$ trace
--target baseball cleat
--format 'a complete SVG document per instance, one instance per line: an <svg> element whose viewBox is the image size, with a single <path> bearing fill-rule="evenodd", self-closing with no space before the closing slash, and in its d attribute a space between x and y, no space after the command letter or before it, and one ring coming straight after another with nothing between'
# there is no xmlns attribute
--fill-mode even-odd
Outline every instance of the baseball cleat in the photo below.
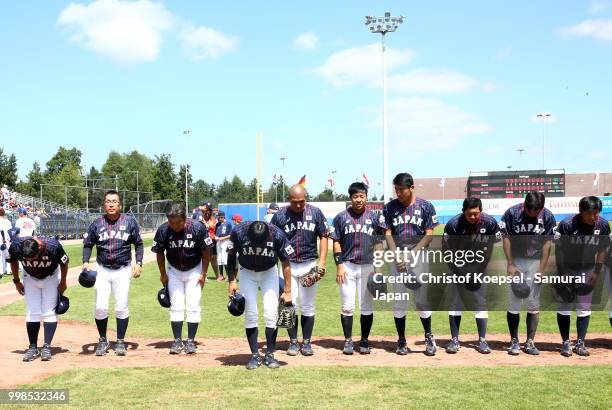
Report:
<svg viewBox="0 0 612 410"><path fill-rule="evenodd" d="M109 344L106 338L105 337L101 337L96 347L95 354L97 356L105 356L109 348Z"/></svg>
<svg viewBox="0 0 612 410"><path fill-rule="evenodd" d="M52 356L52 354L51 349L49 345L45 343L42 348L40 352L41 360L43 361L47 361L51 360Z"/></svg>
<svg viewBox="0 0 612 410"><path fill-rule="evenodd" d="M434 337L431 333L429 333L425 335L425 339L426 345L425 355L429 356L433 356L436 354L437 348L436 343Z"/></svg>
<svg viewBox="0 0 612 410"><path fill-rule="evenodd" d="M406 343L406 340L402 338L403 339L399 339L397 343L396 354L401 355L407 355L409 352L409 350Z"/></svg>
<svg viewBox="0 0 612 410"><path fill-rule="evenodd" d="M184 345L181 339L179 338L180 339L175 339L171 346L169 350L169 354L180 354L183 349L184 349Z"/></svg>
<svg viewBox="0 0 612 410"><path fill-rule="evenodd" d="M197 349L197 347L194 340L192 339L187 339L186 343L185 344L185 352L188 354L195 354Z"/></svg>
<svg viewBox="0 0 612 410"><path fill-rule="evenodd" d="M523 348L524 352L530 355L539 355L539 351L536 347L532 339L528 339Z"/></svg>
<svg viewBox="0 0 612 410"><path fill-rule="evenodd" d="M361 339L359 343L359 353L362 354L369 354L372 352L371 351L368 340L366 339Z"/></svg>
<svg viewBox="0 0 612 410"><path fill-rule="evenodd" d="M352 355L354 352L354 347L352 339L346 339L344 344L343 353L343 354L348 355Z"/></svg>
<svg viewBox="0 0 612 410"><path fill-rule="evenodd" d="M246 369L251 370L256 369L261 366L262 362L262 360L261 356L257 353L254 354L253 353L249 361L246 365Z"/></svg>
<svg viewBox="0 0 612 410"><path fill-rule="evenodd" d="M460 348L460 343L458 339L459 338L453 337L449 343L446 347L446 353L450 354L454 354L458 352Z"/></svg>
<svg viewBox="0 0 612 410"><path fill-rule="evenodd" d="M564 340L562 344L561 351L561 355L565 357L571 357L572 355L572 349L570 340Z"/></svg>
<svg viewBox="0 0 612 410"><path fill-rule="evenodd" d="M312 356L314 353L310 341L310 339L304 339L300 350L301 354L305 356Z"/></svg>
<svg viewBox="0 0 612 410"><path fill-rule="evenodd" d="M477 349L479 353L484 354L490 354L491 352L491 350L488 344L484 338L479 338L478 346Z"/></svg>
<svg viewBox="0 0 612 410"><path fill-rule="evenodd" d="M25 362L29 362L34 360L40 356L40 353L36 345L30 345L26 351L23 357L23 361Z"/></svg>
<svg viewBox="0 0 612 410"><path fill-rule="evenodd" d="M580 356L588 357L590 354L588 350L584 344L584 340L578 339L574 347L573 348L573 352Z"/></svg>
<svg viewBox="0 0 612 410"><path fill-rule="evenodd" d="M508 350L508 354L511 355L519 355L520 351L520 345L517 339L515 338L514 337L511 341L511 344Z"/></svg>
<svg viewBox="0 0 612 410"><path fill-rule="evenodd" d="M275 369L280 367L279 361L274 358L274 354L270 352L267 352L265 356L263 364L264 363L268 368Z"/></svg>
<svg viewBox="0 0 612 410"><path fill-rule="evenodd" d="M300 351L300 347L297 339L291 339L290 342L289 346L287 350L287 355L292 356L297 356Z"/></svg>
<svg viewBox="0 0 612 410"><path fill-rule="evenodd" d="M127 352L127 350L124 342L122 339L118 339L116 342L115 347L115 354L118 356L125 356Z"/></svg>

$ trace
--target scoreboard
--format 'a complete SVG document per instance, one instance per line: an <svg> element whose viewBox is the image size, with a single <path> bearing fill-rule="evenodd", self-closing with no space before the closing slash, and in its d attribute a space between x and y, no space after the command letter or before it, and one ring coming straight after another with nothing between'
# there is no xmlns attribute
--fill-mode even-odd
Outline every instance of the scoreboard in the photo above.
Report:
<svg viewBox="0 0 612 410"><path fill-rule="evenodd" d="M501 171L479 172L471 172L467 184L467 190L468 196L474 196L485 199L492 198L523 198L528 191L536 190L542 192L548 197L560 197L565 196L565 170L529 170L527 171Z"/></svg>

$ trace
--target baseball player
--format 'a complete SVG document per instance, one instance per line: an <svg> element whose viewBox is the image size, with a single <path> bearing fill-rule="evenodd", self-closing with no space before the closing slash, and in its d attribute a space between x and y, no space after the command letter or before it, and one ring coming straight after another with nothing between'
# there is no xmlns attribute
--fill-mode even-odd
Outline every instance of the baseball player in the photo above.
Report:
<svg viewBox="0 0 612 410"><path fill-rule="evenodd" d="M468 197L463 201L462 212L448 221L444 228L444 234L443 247L452 251L455 255L469 251L482 253L484 259L481 263L465 265L463 261L459 264L455 260L450 264L451 272L459 275L467 273L484 272L490 260L495 242L501 241L501 235L498 223L492 216L482 212L482 203L480 199L475 197ZM489 354L491 350L486 341L486 335L488 316L486 309L486 285L478 284L464 293L461 285L453 283L449 287L453 296L449 313L449 322L451 334L451 340L446 347L446 352L450 354L456 353L460 349L459 332L462 313L461 304L462 294L473 299L476 308L475 317L479 338L477 349L481 354Z"/></svg>
<svg viewBox="0 0 612 410"><path fill-rule="evenodd" d="M96 260L98 267L97 276L95 284L96 295L94 316L99 335L99 340L95 352L96 356L104 356L110 347L107 338L108 310L110 294L113 293L115 300L115 310L117 329L117 340L115 346L115 353L119 356L125 356L127 352L124 340L129 320L128 298L131 278L139 278L141 273L144 248L137 221L131 216L121 213L121 205L119 193L114 190L108 190L104 196L104 203L105 215L98 218L91 223L83 241L83 270L89 270L89 263L93 246L97 249ZM136 263L132 265L132 259L131 248L133 244L135 248Z"/></svg>
<svg viewBox="0 0 612 410"><path fill-rule="evenodd" d="M279 211L279 206L275 203L271 203L268 208L267 211L266 215L264 217L265 222L266 222L270 223L275 214Z"/></svg>
<svg viewBox="0 0 612 410"><path fill-rule="evenodd" d="M355 308L355 294L357 293L360 311L361 338L359 344L359 353L364 354L370 354L370 349L368 340L373 321L372 295L367 289L368 277L374 273L373 260L373 251L375 246L382 251L382 242L376 242L376 236L381 237L386 227L383 215L378 215L372 211L366 209L368 189L364 183L356 182L350 185L348 191L352 205L346 210L338 214L334 219L330 234L333 244L334 259L337 267L336 281L340 287L341 305L341 323L345 339L343 353L349 355L353 354L354 348L352 338L353 316Z"/></svg>
<svg viewBox="0 0 612 410"><path fill-rule="evenodd" d="M6 217L4 208L0 208L0 279L7 273L7 261L9 254L10 241L9 230L12 229L12 225L10 221Z"/></svg>
<svg viewBox="0 0 612 410"><path fill-rule="evenodd" d="M40 357L44 362L52 358L51 345L57 326L56 307L58 303L58 296L67 289L66 279L69 260L61 244L54 238L48 238L27 236L13 239L9 250L10 262L13 279L16 289L21 295L25 295L26 303L26 326L29 342L29 346L22 359L28 362ZM41 319L43 321L44 339L42 349L38 349L38 337ZM19 261L23 267L23 284L21 281L19 275Z"/></svg>
<svg viewBox="0 0 612 410"><path fill-rule="evenodd" d="M291 268L289 260L294 251L285 234L276 226L260 221L243 223L232 231L228 248L228 292L230 297L237 292L236 276L237 272L236 265L237 259L240 263L240 287L245 299L245 325L246 335L251 352L251 357L245 368L250 370L258 368L262 363L262 359L258 352L258 289L262 290L263 314L265 324L266 346L266 353L263 362L268 368L279 368L279 363L274 357L277 333L277 322L279 299L279 278L277 270L277 260L281 261L285 284L284 291L280 297L283 303L291 303L292 299L291 289Z"/></svg>
<svg viewBox="0 0 612 410"><path fill-rule="evenodd" d="M386 239L389 250L394 251L398 248L416 252L426 249L429 245L432 239L434 229L438 224L436 212L432 203L416 196L414 192L414 179L409 173L399 173L394 177L393 182L397 197L386 204L383 211L386 227ZM414 297L425 335L426 348L425 355L434 356L437 350L435 339L431 331L431 312L427 306L427 286L422 286L414 291ZM399 298L394 303L394 317L398 338L396 353L400 355L406 355L409 351L406 344L405 333L405 328L407 301ZM391 271L394 276L399 277L409 268L418 275L423 272L429 272L429 264L420 257L413 261L402 261L391 265ZM397 280L394 287L396 293L404 293L406 289L404 284Z"/></svg>
<svg viewBox="0 0 612 410"><path fill-rule="evenodd" d="M217 261L221 280L225 280L224 273L224 269L227 264L227 248L232 228L231 223L226 220L225 212L221 211L217 214L218 220L215 230L216 239L217 257Z"/></svg>
<svg viewBox="0 0 612 410"><path fill-rule="evenodd" d="M534 340L539 320L540 292L540 282L534 282L535 273L544 273L550 254L552 233L556 223L553 213L545 207L545 196L539 191L529 191L525 197L524 202L511 207L503 215L500 224L503 241L503 247L507 262L507 275L512 276L522 273L525 282L530 288L530 293L526 301L527 317L526 321L527 329L527 340L524 346L524 352L531 355L538 355L539 351L534 344ZM508 288L509 302L507 317L508 326L511 338L511 344L508 350L509 355L518 355L520 351L520 345L518 339L518 329L520 321L520 311L523 300L515 295L510 285Z"/></svg>
<svg viewBox="0 0 612 410"><path fill-rule="evenodd" d="M591 312L590 308L593 287L597 281L598 276L601 272L607 256L607 252L610 242L610 227L608 221L601 217L602 203L597 196L589 196L581 199L579 203L579 213L569 217L560 222L555 231L555 238L556 246L555 253L558 272L560 276L569 276L586 280L589 292L579 292L576 285L577 301L560 303L557 312L557 320L562 340L561 355L568 357L572 355L572 350L570 339L570 326L571 310L575 306L576 314L577 342L573 348L573 352L581 356L590 356L585 343Z"/></svg>
<svg viewBox="0 0 612 410"><path fill-rule="evenodd" d="M215 230L217 222L213 214L213 208L210 202L204 201L193 215L192 218L201 222L208 229L208 233L214 245L211 249L210 263L215 274L215 278L219 281L225 280L219 274L217 262L217 254ZM208 270L208 265L205 269Z"/></svg>
<svg viewBox="0 0 612 410"><path fill-rule="evenodd" d="M191 219L186 221L186 212L183 204L173 204L167 214L168 221L162 224L157 230L151 250L157 254L157 262L160 273L160 280L164 286L168 287L171 305L170 310L170 318L174 341L170 349L170 354L178 354L184 349L187 354L196 354L195 336L201 319L201 309L200 304L202 288L205 282L209 257L209 249L212 245L212 241L208 236L208 232L203 225ZM188 340L183 343L182 336L183 320L186 312ZM165 257L168 262L167 269Z"/></svg>
<svg viewBox="0 0 612 410"><path fill-rule="evenodd" d="M300 308L303 340L301 348L298 343L298 325L288 330L290 342L287 354L294 357L300 352L305 356L310 356L314 354L311 344L311 340L315 319L315 301L318 284L316 283L309 287L302 286L298 281L298 277L308 272L314 267L318 266L325 270L328 247L328 229L327 220L319 208L306 203L306 190L300 185L293 185L288 192L288 198L290 205L282 208L272 217L271 223L281 229L286 235L295 252L290 255L293 305ZM319 240L319 255L317 255L317 240Z"/></svg>
<svg viewBox="0 0 612 410"><path fill-rule="evenodd" d="M18 237L25 237L34 235L36 228L36 224L32 219L27 216L27 212L26 208L18 208L18 218L15 222L15 228L20 230L19 231Z"/></svg>

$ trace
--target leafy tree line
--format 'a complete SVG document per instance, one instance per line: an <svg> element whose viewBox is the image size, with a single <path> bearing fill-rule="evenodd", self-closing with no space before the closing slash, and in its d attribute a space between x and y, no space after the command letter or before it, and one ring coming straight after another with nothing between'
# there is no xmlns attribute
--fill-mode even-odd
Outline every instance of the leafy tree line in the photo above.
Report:
<svg viewBox="0 0 612 410"><path fill-rule="evenodd" d="M99 169L93 166L86 170L82 163L82 152L76 148L67 148L60 146L57 151L44 165L44 170L38 162L34 162L31 169L27 174L25 180L19 180L17 172L17 160L14 154L8 155L0 147L0 185L5 184L12 190L38 198L42 194L44 200L81 208L89 207L92 211L101 208L103 192L108 189L118 189L123 198L125 208L152 200L162 200L185 201L185 165L175 165L170 154L161 154L151 158L136 151L125 153L111 151L103 165ZM194 179L190 169L188 169L189 201L190 209L206 199L216 203L235 203L256 202L257 182L255 178L246 182L236 175L230 178L226 178L218 185L208 182L203 179ZM281 178L277 184L270 184L263 192L263 202L283 201L282 192L287 193L289 187ZM332 189L327 189L316 195L308 198L315 201L331 201L333 197ZM346 194L337 194L336 201L349 200ZM136 191L140 192L139 198Z"/></svg>

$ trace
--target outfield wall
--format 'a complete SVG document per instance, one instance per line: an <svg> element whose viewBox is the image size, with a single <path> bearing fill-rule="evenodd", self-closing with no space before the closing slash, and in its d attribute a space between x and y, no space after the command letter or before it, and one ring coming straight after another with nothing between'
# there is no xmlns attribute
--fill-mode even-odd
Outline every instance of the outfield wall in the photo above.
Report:
<svg viewBox="0 0 612 410"><path fill-rule="evenodd" d="M240 214L245 221L250 220L262 219L266 212L268 204L261 205L258 211L257 204L219 204L219 210L224 211L229 219L235 214ZM546 207L552 211L558 221L563 219L578 212L578 204L581 197L558 197L558 198L546 198ZM463 200L451 199L453 200L431 200L436 209L438 217L440 223L445 223L454 216L461 212ZM519 197L510 199L483 199L483 211L493 216L499 220L505 211L510 207L522 201ZM337 214L345 209L345 203L341 201L337 202L311 202L309 203L320 208L330 223ZM602 217L612 222L612 196L602 197L601 198L603 204ZM279 202L279 206L284 206L285 204Z"/></svg>

